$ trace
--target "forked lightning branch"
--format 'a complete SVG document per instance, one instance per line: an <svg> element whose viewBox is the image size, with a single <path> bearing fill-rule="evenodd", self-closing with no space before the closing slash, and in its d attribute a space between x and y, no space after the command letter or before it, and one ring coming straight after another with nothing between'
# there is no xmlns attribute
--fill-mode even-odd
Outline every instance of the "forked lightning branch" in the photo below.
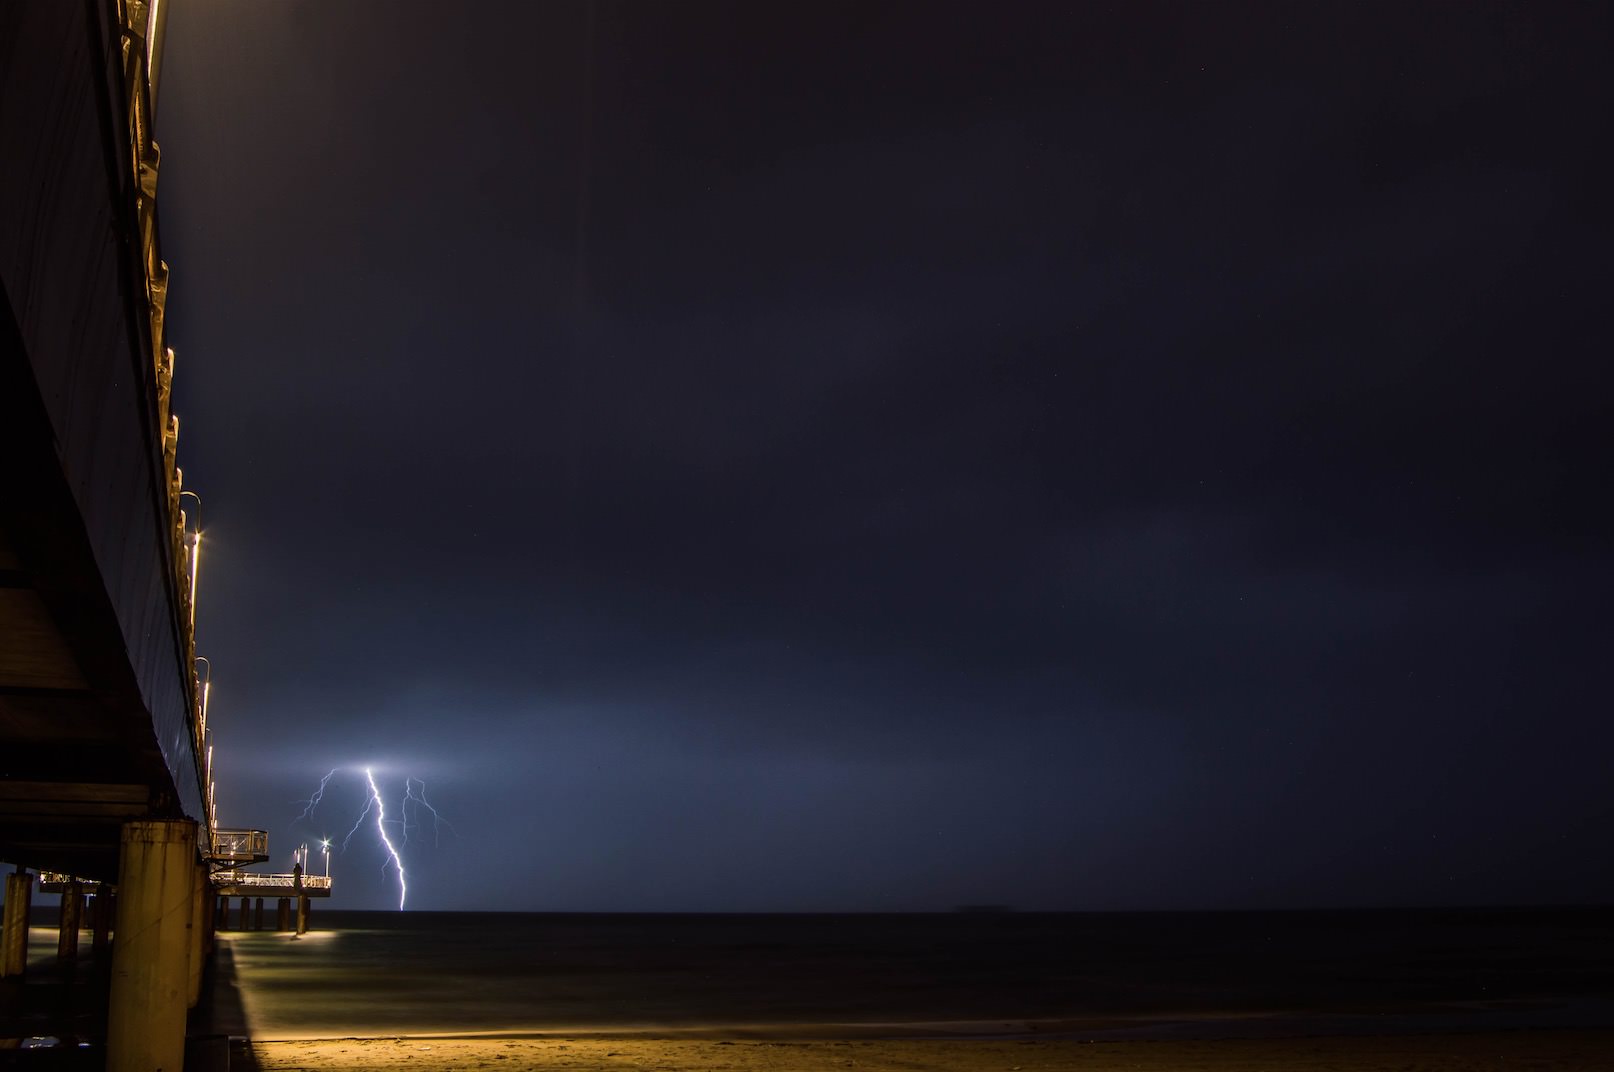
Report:
<svg viewBox="0 0 1614 1072"><path fill-rule="evenodd" d="M403 849L410 844L411 831L419 833L422 810L430 815L434 844L445 825L453 833L453 828L427 800L425 781L406 775L403 794L395 816L389 816L383 794L372 767L351 768L364 777L365 803L341 844L341 851L345 852L355 836L368 827L373 829L383 853L382 871L385 876L389 870L395 871L399 888L399 910L405 907L408 891ZM304 809L294 822L313 825L315 815L331 782L345 768L333 768L321 780L317 789L304 803Z"/></svg>

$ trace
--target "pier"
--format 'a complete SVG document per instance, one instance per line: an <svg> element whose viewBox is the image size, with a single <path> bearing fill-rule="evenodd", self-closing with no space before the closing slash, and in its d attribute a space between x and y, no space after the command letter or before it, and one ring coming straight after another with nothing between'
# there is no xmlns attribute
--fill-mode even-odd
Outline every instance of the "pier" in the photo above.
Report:
<svg viewBox="0 0 1614 1072"><path fill-rule="evenodd" d="M0 72L0 137L8 162L0 174L0 453L6 481L0 499L0 859L9 864L0 947L0 986L25 974L30 909L36 892L60 897L58 961L69 968L79 956L81 930L91 930L91 952L109 957L103 1046L112 1072L181 1068L188 1009L196 1005L214 930L231 919L230 900L251 898L250 922L262 926L264 898L274 899L281 929L306 930L310 899L330 896L328 876L257 874L246 869L269 858L264 831L220 829L215 808L208 698L212 667L196 651L195 628L203 542L199 495L185 487L179 460L180 420L170 407L176 357L164 327L171 272L163 254L156 197L161 164L156 118L166 6L138 0L86 0L72 3L5 5L0 17L8 57Z"/></svg>

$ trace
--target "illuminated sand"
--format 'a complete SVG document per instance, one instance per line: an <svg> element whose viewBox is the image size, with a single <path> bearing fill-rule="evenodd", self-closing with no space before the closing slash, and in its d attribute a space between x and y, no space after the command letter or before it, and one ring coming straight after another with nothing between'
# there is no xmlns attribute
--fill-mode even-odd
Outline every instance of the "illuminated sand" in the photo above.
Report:
<svg viewBox="0 0 1614 1072"><path fill-rule="evenodd" d="M701 1072L815 1072L833 1069L954 1072L1059 1072L1234 1072L1517 1072L1565 1072L1606 1068L1614 1052L1614 1032L1513 1032L1472 1035L1102 1043L1061 1040L837 1040L495 1039L472 1040L410 1039L310 1041L258 1044L252 1050L261 1072L289 1072L301 1069L380 1070L403 1069L419 1072L469 1068Z"/></svg>

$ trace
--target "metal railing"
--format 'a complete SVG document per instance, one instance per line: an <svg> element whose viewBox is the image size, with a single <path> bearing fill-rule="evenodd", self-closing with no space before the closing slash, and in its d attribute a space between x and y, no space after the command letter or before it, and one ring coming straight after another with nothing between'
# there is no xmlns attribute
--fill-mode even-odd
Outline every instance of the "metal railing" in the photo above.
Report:
<svg viewBox="0 0 1614 1072"><path fill-rule="evenodd" d="M102 884L97 880L81 879L68 874L48 871L39 871L39 891L46 893L61 893L66 892L70 884L76 882L83 893L96 893Z"/></svg>
<svg viewBox="0 0 1614 1072"><path fill-rule="evenodd" d="M246 861L254 862L268 860L268 831L251 829L215 829L212 834L211 857L215 860Z"/></svg>
<svg viewBox="0 0 1614 1072"><path fill-rule="evenodd" d="M291 874L268 874L234 870L214 872L211 879L215 886L223 886L269 890L295 891L297 875ZM71 883L77 882L84 893L92 894L98 891L102 884L96 880L82 879L63 873L44 871L39 873L39 891L47 893L61 893L66 891ZM303 875L302 886L305 891L329 891L333 888L332 877L321 875Z"/></svg>
<svg viewBox="0 0 1614 1072"><path fill-rule="evenodd" d="M215 885L271 889L291 890L295 888L296 876L292 874L268 874L240 871L220 871L211 876ZM322 875L302 875L302 885L305 890L329 890L332 886L331 877Z"/></svg>

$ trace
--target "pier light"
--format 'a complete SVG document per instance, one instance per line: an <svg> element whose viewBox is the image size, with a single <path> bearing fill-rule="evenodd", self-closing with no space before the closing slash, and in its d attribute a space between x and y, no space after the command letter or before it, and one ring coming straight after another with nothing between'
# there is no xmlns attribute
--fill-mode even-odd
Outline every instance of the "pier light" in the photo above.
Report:
<svg viewBox="0 0 1614 1072"><path fill-rule="evenodd" d="M202 538L201 525L201 497L193 491L181 491L180 498L188 496L196 501L196 521L189 534L190 553L189 572L190 627L194 633L198 573L201 542Z"/></svg>
<svg viewBox="0 0 1614 1072"><path fill-rule="evenodd" d="M191 626L194 631L197 584L202 533L199 529L193 535L190 568L190 608Z"/></svg>
<svg viewBox="0 0 1614 1072"><path fill-rule="evenodd" d="M331 843L330 839L326 838L320 841L323 854L325 858L325 877L329 878L330 874L330 847Z"/></svg>
<svg viewBox="0 0 1614 1072"><path fill-rule="evenodd" d="M209 660L202 656L197 656L194 661L203 665L205 669L205 674L201 676L200 717L200 725L202 733L206 734L208 709L208 701L210 696L211 680L211 665Z"/></svg>

